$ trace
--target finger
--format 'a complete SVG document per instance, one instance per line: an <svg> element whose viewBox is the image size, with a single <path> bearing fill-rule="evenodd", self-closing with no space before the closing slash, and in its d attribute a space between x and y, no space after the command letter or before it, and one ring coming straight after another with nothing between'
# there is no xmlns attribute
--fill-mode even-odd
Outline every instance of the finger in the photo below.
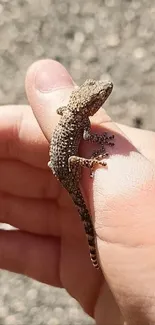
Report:
<svg viewBox="0 0 155 325"><path fill-rule="evenodd" d="M61 233L60 228L60 217L58 207L53 200L27 199L2 193L0 193L0 222L8 224L23 231L30 232L35 234L46 235L60 236Z"/></svg>
<svg viewBox="0 0 155 325"><path fill-rule="evenodd" d="M11 159L20 160L26 163L31 164L38 167L45 168L47 167L48 153L48 143L41 130L34 116L30 107L25 105L11 105L9 106L0 106L0 158L7 159Z"/></svg>
<svg viewBox="0 0 155 325"><path fill-rule="evenodd" d="M18 231L6 231L0 230L0 268L25 275L33 278L41 282L49 284L55 286L61 287L61 282L59 276L59 269L60 247L60 243L58 237L48 237L36 236L26 233Z"/></svg>
<svg viewBox="0 0 155 325"><path fill-rule="evenodd" d="M59 63L55 61L51 60L43 60L37 62L32 65L28 71L26 78L26 90L29 102L38 121L44 133L48 140L50 140L52 132L58 121L59 117L56 113L56 109L60 106L63 106L67 104L70 95L75 85L71 77L65 68Z"/></svg>
<svg viewBox="0 0 155 325"><path fill-rule="evenodd" d="M55 178L56 177L51 177L50 171L38 168L35 168L23 163L16 161L8 161L2 160L0 163L0 191L6 192L13 195L21 196L31 198L51 198L53 199L58 197L60 189L59 185Z"/></svg>

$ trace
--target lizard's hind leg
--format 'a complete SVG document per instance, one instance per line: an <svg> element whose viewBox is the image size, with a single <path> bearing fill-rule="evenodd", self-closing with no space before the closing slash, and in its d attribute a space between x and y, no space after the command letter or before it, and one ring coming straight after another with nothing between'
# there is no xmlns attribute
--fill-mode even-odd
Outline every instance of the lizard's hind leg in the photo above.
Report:
<svg viewBox="0 0 155 325"><path fill-rule="evenodd" d="M93 153L90 158L91 159L95 159L95 161L97 160L98 162L105 158L108 158L109 156L110 155L106 152L104 147L101 147L101 148L93 152ZM92 178L94 175L94 164L91 169L90 167L90 177ZM107 165L105 161L101 163L103 163L103 166L106 166Z"/></svg>
<svg viewBox="0 0 155 325"><path fill-rule="evenodd" d="M76 156L73 156L69 157L68 163L69 169L71 171L75 169L76 167L77 169L77 165L80 165L81 167L85 167L90 169L90 176L93 177L93 173L95 165L107 166L107 163L105 161L101 161L97 158L91 158L89 159L81 157Z"/></svg>

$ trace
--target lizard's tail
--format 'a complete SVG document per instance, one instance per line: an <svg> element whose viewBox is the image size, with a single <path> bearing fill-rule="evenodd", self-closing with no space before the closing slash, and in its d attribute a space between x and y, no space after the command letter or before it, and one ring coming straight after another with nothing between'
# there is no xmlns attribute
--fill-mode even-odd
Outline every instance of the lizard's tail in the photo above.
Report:
<svg viewBox="0 0 155 325"><path fill-rule="evenodd" d="M70 193L75 205L76 205L77 208L82 221L84 225L85 231L87 238L89 246L90 256L92 263L95 268L99 269L99 265L98 265L96 249L95 241L95 237L94 228L92 222L91 217L88 210L82 195L80 190L79 188L76 192L76 196L75 193Z"/></svg>

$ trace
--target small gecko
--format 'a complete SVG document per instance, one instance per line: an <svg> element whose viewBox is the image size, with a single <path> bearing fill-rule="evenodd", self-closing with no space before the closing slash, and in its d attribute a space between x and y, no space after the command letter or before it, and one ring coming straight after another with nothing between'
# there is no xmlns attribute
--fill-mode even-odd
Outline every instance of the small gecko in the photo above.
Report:
<svg viewBox="0 0 155 325"><path fill-rule="evenodd" d="M53 173L63 186L69 193L77 209L83 223L87 237L89 246L91 260L95 268L99 268L96 251L95 238L95 233L91 217L80 189L80 183L82 167L86 167L90 169L90 176L93 177L93 171L95 166L98 165L106 166L108 164L102 159L107 157L108 155L105 149L105 145L113 146L115 144L111 141L114 137L114 135L108 136L106 132L101 135L91 133L91 126L89 116L93 116L103 104L111 93L113 86L111 82L98 81L92 80L87 80L78 88L73 90L72 92L67 106L59 107L56 112L61 116L58 124L53 133L51 141L49 154L50 158L48 165L51 169ZM101 145L100 149L96 150L89 159L80 157L78 153L80 143L82 139L88 141L100 144Z"/></svg>

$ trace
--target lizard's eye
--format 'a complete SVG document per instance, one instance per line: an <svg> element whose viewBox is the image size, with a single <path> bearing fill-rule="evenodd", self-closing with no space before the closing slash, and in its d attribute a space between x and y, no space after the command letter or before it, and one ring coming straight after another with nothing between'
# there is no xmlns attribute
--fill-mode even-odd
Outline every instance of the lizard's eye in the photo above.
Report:
<svg viewBox="0 0 155 325"><path fill-rule="evenodd" d="M95 85L96 81L92 79L89 79L85 81L84 85L92 86Z"/></svg>

